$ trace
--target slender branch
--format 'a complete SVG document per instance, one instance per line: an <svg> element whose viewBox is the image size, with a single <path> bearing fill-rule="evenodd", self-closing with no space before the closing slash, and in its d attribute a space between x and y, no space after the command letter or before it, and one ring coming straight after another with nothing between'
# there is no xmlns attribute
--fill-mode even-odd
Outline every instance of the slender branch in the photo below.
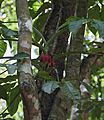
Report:
<svg viewBox="0 0 104 120"><path fill-rule="evenodd" d="M37 34L41 37L45 45L46 43L47 45L47 41L46 40L40 31L38 31L34 26L33 28Z"/></svg>
<svg viewBox="0 0 104 120"><path fill-rule="evenodd" d="M6 70L2 72L0 74L1 75L3 74L8 71Z"/></svg>
<svg viewBox="0 0 104 120"><path fill-rule="evenodd" d="M0 57L0 59L10 59L14 57L9 56L5 56L7 57Z"/></svg>
<svg viewBox="0 0 104 120"><path fill-rule="evenodd" d="M4 38L0 39L1 40L10 41L8 40L13 41L19 41L17 39L9 38Z"/></svg>
<svg viewBox="0 0 104 120"><path fill-rule="evenodd" d="M8 21L6 22L0 21L2 23L19 23L16 21Z"/></svg>

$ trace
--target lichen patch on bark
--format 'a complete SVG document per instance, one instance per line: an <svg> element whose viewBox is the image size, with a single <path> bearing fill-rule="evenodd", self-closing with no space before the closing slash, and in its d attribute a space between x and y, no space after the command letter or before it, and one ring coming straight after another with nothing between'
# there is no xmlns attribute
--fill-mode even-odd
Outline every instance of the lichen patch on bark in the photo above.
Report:
<svg viewBox="0 0 104 120"><path fill-rule="evenodd" d="M19 70L19 72L22 72L32 74L30 65L29 64L25 62L26 63L23 63Z"/></svg>
<svg viewBox="0 0 104 120"><path fill-rule="evenodd" d="M20 45L24 48L30 49L28 48L30 48L30 44L26 41L24 41L26 40L22 41Z"/></svg>
<svg viewBox="0 0 104 120"><path fill-rule="evenodd" d="M28 19L25 23L25 27L31 32L32 32L32 18Z"/></svg>

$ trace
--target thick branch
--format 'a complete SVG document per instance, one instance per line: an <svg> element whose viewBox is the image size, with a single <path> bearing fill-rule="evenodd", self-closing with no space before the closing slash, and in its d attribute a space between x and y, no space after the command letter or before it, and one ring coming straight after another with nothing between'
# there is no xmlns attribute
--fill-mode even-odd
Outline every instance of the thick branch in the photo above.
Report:
<svg viewBox="0 0 104 120"><path fill-rule="evenodd" d="M18 77L20 89L21 95L23 100L24 114L24 119L27 120L41 120L41 115L39 106L38 95L36 85L33 81L31 67L31 61L30 56L29 58L21 59L23 60L18 60ZM18 21L19 29L18 47L18 53L19 53L23 52L29 54L27 55L31 56L31 51L32 35L31 36L32 28L32 20L29 13L27 2L26 0L16 0L16 9Z"/></svg>
<svg viewBox="0 0 104 120"><path fill-rule="evenodd" d="M73 35L72 33L72 35L69 48L68 52L70 53L75 52L76 52L77 50L78 54L70 54L67 58L67 67L66 76L68 80L69 78L71 82L77 87L79 87L80 75L80 69L81 59L81 55L83 48L83 42L84 36L85 26L81 26L83 27L80 29L76 35ZM78 17L86 17L87 15L87 0L77 0L76 9L75 15ZM73 113L74 112L70 112L74 115L71 115L71 120L76 120L78 119L78 115L77 112Z"/></svg>
<svg viewBox="0 0 104 120"><path fill-rule="evenodd" d="M67 119L67 115L69 111L71 103L69 98L68 100L67 97L65 100L63 93L62 95L62 91L59 91L57 95L56 96L51 112L49 117L48 120L65 120ZM63 72L65 69L65 57L63 56L66 52L66 51L68 40L69 35L67 30L61 34L57 39L54 51L54 54L58 56L58 59L56 59L57 66L55 67L58 69L58 73L61 80L63 77ZM60 21L60 25L64 23L68 17L73 16L74 16L75 10L76 0L62 0L62 15Z"/></svg>
<svg viewBox="0 0 104 120"><path fill-rule="evenodd" d="M48 41L52 35L54 35L57 28L59 26L61 14L61 10L62 0L53 0L52 3L52 11L46 23L43 34L46 40ZM55 92L50 95L43 92L42 91L41 97L41 101L40 99L41 103L42 118L43 120L47 120L51 110L53 104L54 98L57 92ZM48 52L52 54L52 52L53 42L50 46L50 48Z"/></svg>

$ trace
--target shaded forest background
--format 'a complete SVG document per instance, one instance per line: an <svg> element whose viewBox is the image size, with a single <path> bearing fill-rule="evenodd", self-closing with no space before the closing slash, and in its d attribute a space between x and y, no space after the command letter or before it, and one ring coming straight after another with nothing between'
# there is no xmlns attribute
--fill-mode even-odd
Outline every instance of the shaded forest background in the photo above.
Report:
<svg viewBox="0 0 104 120"><path fill-rule="evenodd" d="M65 119L76 120L103 120L104 118L104 51L104 0L37 0L29 0L27 3L26 0L7 0L0 0L0 107L0 119L11 120L24 120L22 119L29 120L67 120ZM32 50L32 53L29 51Z"/></svg>

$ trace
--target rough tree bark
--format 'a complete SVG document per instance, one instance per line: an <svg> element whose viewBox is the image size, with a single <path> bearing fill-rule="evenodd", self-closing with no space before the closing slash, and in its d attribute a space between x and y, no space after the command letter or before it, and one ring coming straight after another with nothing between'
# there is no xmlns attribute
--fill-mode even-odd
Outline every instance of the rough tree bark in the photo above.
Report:
<svg viewBox="0 0 104 120"><path fill-rule="evenodd" d="M53 34L54 34L56 30L59 25L61 13L61 0L53 0L52 3L52 11L49 17L48 18L47 22L44 29L43 34L46 40L48 41ZM51 108L53 104L54 98L56 94L56 92L55 92L50 95L46 93L42 92L41 94L42 94L40 99L41 103L42 118L43 120L47 120L50 112L51 110ZM51 55L52 53L52 43L50 46L50 50L48 51Z"/></svg>
<svg viewBox="0 0 104 120"><path fill-rule="evenodd" d="M67 118L67 114L68 114L71 103L70 99L65 98L63 93L61 92L63 91L59 91L54 101L54 102L49 118L49 120L66 120ZM63 77L63 73L65 69L65 56L64 56L66 52L67 45L68 43L69 33L67 30L65 31L60 35L58 36L55 48L54 53L56 56L60 56L58 57L60 58L56 59L56 63L58 63L56 67L57 68L60 79L60 81ZM59 25L63 24L68 17L73 16L74 16L75 12L76 4L76 0L62 0L62 5L61 16L60 23Z"/></svg>
<svg viewBox="0 0 104 120"><path fill-rule="evenodd" d="M31 54L31 50L32 36L32 20L29 13L27 2L27 0L16 0L16 10L18 22L19 31L18 46L18 53L25 53L29 55L29 57L24 59L18 60L18 77L20 90L23 102L24 114L24 119L27 120L41 120L41 114L39 105L38 96L36 85L33 80L32 74L31 63L31 57L30 59Z"/></svg>
<svg viewBox="0 0 104 120"><path fill-rule="evenodd" d="M59 1L53 0L53 9L51 14L48 20L44 30L44 35L47 40L54 34L58 26L59 26L64 23L66 19L70 16L73 16L75 11L75 0L73 2L70 0L57 0ZM61 92L58 96L58 101L57 99L55 103L59 106L54 105L52 108L53 102L54 102L57 91L56 90L53 94L49 95L45 93L43 93L41 102L42 108L42 116L43 120L48 120L46 119L55 120L62 120L66 119L67 109L67 107L68 101L63 102L59 102L59 101L63 101L63 96ZM51 47L50 45L49 53L50 53L56 56L64 56L62 55L66 52L67 42L69 36L68 31L66 31L63 33L58 37L54 40L54 44L53 42ZM57 64L56 68L58 69L58 73L60 80L63 78L63 73L65 61L65 57L62 57L58 59L55 59ZM65 111L63 110L60 111L63 105L63 108L65 104ZM50 112L51 110L51 114ZM48 102L45 102L46 101ZM61 105L61 108L60 107Z"/></svg>
<svg viewBox="0 0 104 120"><path fill-rule="evenodd" d="M67 79L73 80L71 81L75 84L77 85L75 86L79 86L79 76L80 68L81 58L81 54L83 46L83 40L82 42L84 35L84 25L83 27L76 36L74 36L71 40L70 48L69 49L69 53L76 53L76 50L78 54L69 54L67 62L68 62L67 67ZM66 99L62 97L65 96L59 91L56 97L50 114L49 119L56 120L66 120L67 118L67 114L70 109L70 99ZM63 18L65 18L71 16L75 15L81 17L86 17L87 11L87 1L83 1L79 0L81 1L64 1L63 2L64 6L66 4L67 5L63 7L63 9L65 12L68 11L68 16L66 15L65 17L65 13L63 14ZM66 45L65 44L68 39L68 35L67 32L60 35L57 40L58 41L57 43L55 52L58 53L65 53L65 52ZM64 59L60 59L63 61L58 61L58 70L62 77L61 78L63 77L63 71L65 68L63 67L65 62L65 57ZM70 119L78 119L78 116L75 116ZM61 45L65 45L65 46L63 46ZM61 69L61 73L60 71ZM65 2L65 4L64 3Z"/></svg>
<svg viewBox="0 0 104 120"><path fill-rule="evenodd" d="M69 80L77 87L79 87L80 79L80 72L81 58L81 54L83 51L83 42L84 36L85 26L82 26L81 28L76 35L73 35L73 33L70 41L69 50L68 49L69 56L67 58L67 79L71 79ZM88 10L87 6L88 2L87 0L77 0L76 3L76 9L75 16L82 18L82 17L86 18L87 14L87 8ZM70 113L74 114L70 116L72 117L69 119L74 120L78 120L77 105L78 104L73 104L75 105L72 108L77 110L73 110L75 111Z"/></svg>

